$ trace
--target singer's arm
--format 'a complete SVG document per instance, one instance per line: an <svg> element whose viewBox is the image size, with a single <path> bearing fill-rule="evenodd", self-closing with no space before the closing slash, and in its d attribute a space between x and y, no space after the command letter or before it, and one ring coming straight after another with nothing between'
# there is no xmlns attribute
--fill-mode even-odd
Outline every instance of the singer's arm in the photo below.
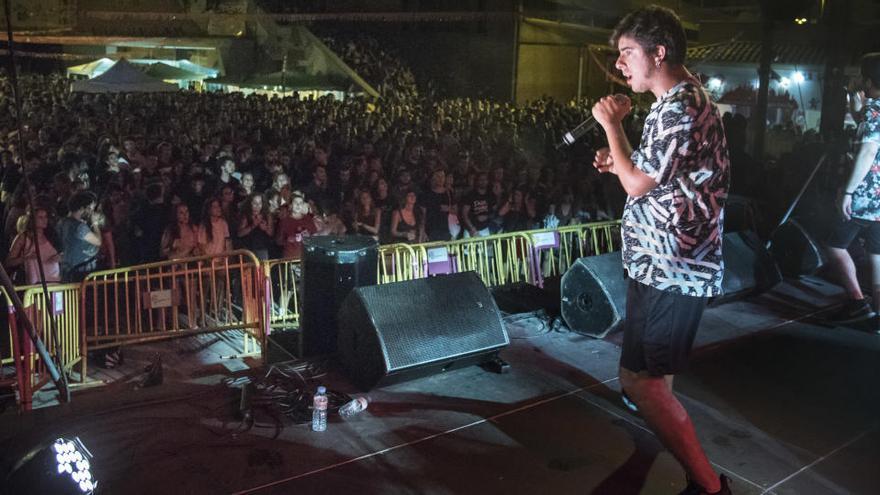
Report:
<svg viewBox="0 0 880 495"><path fill-rule="evenodd" d="M632 148L623 129L622 124L618 122L605 128L607 139L609 144L610 154L613 164L610 170L617 175L624 190L630 197L640 197L658 185L654 180L635 166L631 159Z"/></svg>

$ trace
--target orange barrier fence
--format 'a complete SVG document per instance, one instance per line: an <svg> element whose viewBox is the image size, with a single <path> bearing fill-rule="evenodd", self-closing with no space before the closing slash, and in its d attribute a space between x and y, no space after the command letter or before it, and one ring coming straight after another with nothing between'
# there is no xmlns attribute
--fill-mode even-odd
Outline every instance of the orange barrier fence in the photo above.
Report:
<svg viewBox="0 0 880 495"><path fill-rule="evenodd" d="M244 353L252 353L264 344L266 315L262 269L260 261L249 251L235 251L221 255L189 258L97 272L88 275L81 285L82 325L85 345L91 350L156 340L189 334L236 329L245 329Z"/></svg>

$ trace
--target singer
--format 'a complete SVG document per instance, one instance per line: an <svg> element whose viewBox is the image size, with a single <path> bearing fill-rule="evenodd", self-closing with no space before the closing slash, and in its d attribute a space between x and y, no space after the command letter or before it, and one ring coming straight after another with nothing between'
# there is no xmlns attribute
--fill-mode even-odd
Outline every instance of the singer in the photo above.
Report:
<svg viewBox="0 0 880 495"><path fill-rule="evenodd" d="M622 219L623 263L628 279L626 316L619 374L621 386L655 434L685 468L688 484L682 494L730 494L729 479L714 472L700 444L689 415L672 391L673 375L685 370L693 341L708 298L720 295L723 270L722 253L723 212L729 184L728 151L719 112L701 85L685 68L686 36L675 12L653 5L627 15L614 29L610 43L620 51L616 64L634 93L651 92L656 98L647 117L639 146L633 150L620 123L632 108L628 99L609 96L597 101L591 113L605 132L610 147L598 150L593 164L599 171L616 174L628 196Z"/></svg>

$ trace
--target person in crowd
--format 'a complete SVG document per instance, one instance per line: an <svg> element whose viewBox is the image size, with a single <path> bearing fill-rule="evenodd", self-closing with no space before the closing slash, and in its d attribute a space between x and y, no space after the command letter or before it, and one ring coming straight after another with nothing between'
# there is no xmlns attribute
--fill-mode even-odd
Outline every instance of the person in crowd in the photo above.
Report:
<svg viewBox="0 0 880 495"><path fill-rule="evenodd" d="M315 217L309 212L309 205L301 191L293 191L291 203L283 207L277 231L277 242L282 248L282 256L286 259L301 259L303 251L303 241L305 237L315 235L318 231L318 227L315 221Z"/></svg>
<svg viewBox="0 0 880 495"><path fill-rule="evenodd" d="M382 210L374 206L372 195L368 190L362 190L359 194L359 201L353 216L352 225L353 232L360 235L365 235L372 236L378 240L381 230Z"/></svg>
<svg viewBox="0 0 880 495"><path fill-rule="evenodd" d="M880 303L880 193L880 104L880 53L868 53L861 58L861 71L864 87L864 97L860 110L862 120L857 138L859 149L854 166L846 181L840 202L841 221L835 227L826 243L829 256L847 294L848 301L831 319L840 323L848 323L873 318L873 330L880 334L880 319L877 315ZM873 308L865 296L859 283L855 264L848 249L857 237L864 237L873 279Z"/></svg>
<svg viewBox="0 0 880 495"><path fill-rule="evenodd" d="M191 221L189 207L184 203L180 203L174 206L175 216L163 233L161 241L161 253L163 258L171 260L202 255L202 250L199 240L199 235L197 227Z"/></svg>
<svg viewBox="0 0 880 495"><path fill-rule="evenodd" d="M21 217L19 233L13 241L5 262L7 268L14 272L20 268L24 268L24 285L40 284L40 268L37 255L37 249L39 249L39 258L42 262L42 267L46 282L61 282L60 259L59 245L56 240L50 221L49 211L43 207L37 207L34 211Z"/></svg>
<svg viewBox="0 0 880 495"><path fill-rule="evenodd" d="M260 260L270 259L270 251L274 242L274 226L268 210L268 205L261 194L253 194L244 204L242 209L237 232L240 244L245 249L251 250Z"/></svg>
<svg viewBox="0 0 880 495"><path fill-rule="evenodd" d="M390 234L393 242L418 243L425 241L423 235L424 231L422 210L416 206L417 202L417 194L411 190L404 195L399 202L398 208L393 211L390 222Z"/></svg>
<svg viewBox="0 0 880 495"><path fill-rule="evenodd" d="M244 172L241 177L241 196L246 198L250 197L254 194L255 182L253 174L249 172Z"/></svg>
<svg viewBox="0 0 880 495"><path fill-rule="evenodd" d="M534 204L527 201L527 194L525 190L521 188L517 188L512 191L509 196L498 210L498 215L501 220L502 232L513 232L529 230L534 227L536 216Z"/></svg>
<svg viewBox="0 0 880 495"><path fill-rule="evenodd" d="M650 92L657 98L646 118L641 143L633 150L621 121L631 112L631 100L621 95L604 97L593 106L592 114L605 133L609 147L598 150L593 164L600 172L614 174L628 195L622 221L623 267L628 277L624 333L619 372L620 384L649 427L684 467L689 482L684 495L730 494L729 481L725 475L719 476L707 459L688 413L672 391L673 376L685 369L704 308L710 298L720 295L724 264L722 259L723 215L730 179L728 153L720 113L704 88L684 67L688 41L678 16L669 9L649 5L625 16L614 30L610 41L620 52L615 64L634 93Z"/></svg>
<svg viewBox="0 0 880 495"><path fill-rule="evenodd" d="M164 189L161 182L153 182L146 186L144 200L141 205L132 215L134 242L137 249L138 263L148 263L158 261L161 257L161 239L168 217L168 206L165 201Z"/></svg>
<svg viewBox="0 0 880 495"><path fill-rule="evenodd" d="M432 173L428 190L422 195L421 203L424 219L423 225L424 233L423 237L430 241L447 241L452 239L450 227L450 222L455 222L449 217L457 217L456 208L451 191L446 186L446 173L444 169L438 167Z"/></svg>
<svg viewBox="0 0 880 495"><path fill-rule="evenodd" d="M464 237L484 237L491 234L489 227L496 208L494 197L488 188L489 184L488 174L483 171L477 174L474 190L464 198L461 210L461 217L465 228L464 233Z"/></svg>
<svg viewBox="0 0 880 495"><path fill-rule="evenodd" d="M201 247L202 254L215 256L232 250L232 243L229 230L229 226L224 216L220 198L211 198L206 201L204 205L200 223L198 227L198 243Z"/></svg>
<svg viewBox="0 0 880 495"><path fill-rule="evenodd" d="M57 225L58 237L60 241L62 255L60 263L62 282L79 282L89 273L95 270L97 265L99 249L102 244L101 230L104 223L103 215L95 211L97 204L97 197L91 192L82 191L73 195L68 203L68 215L60 220Z"/></svg>

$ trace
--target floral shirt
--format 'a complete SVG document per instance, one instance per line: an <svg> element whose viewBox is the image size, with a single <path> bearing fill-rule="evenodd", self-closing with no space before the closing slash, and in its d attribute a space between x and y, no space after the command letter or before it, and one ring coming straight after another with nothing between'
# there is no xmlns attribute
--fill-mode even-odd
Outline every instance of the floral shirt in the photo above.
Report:
<svg viewBox="0 0 880 495"><path fill-rule="evenodd" d="M872 221L880 221L880 151L879 151L865 177L853 193L852 204L852 217ZM874 142L880 143L880 99L868 98L862 110L863 118L857 138L859 143Z"/></svg>
<svg viewBox="0 0 880 495"><path fill-rule="evenodd" d="M698 81L688 79L677 84L655 102L646 118L640 144L631 157L635 166L659 184L641 197L628 197L622 219L623 262L629 276L635 280L658 289L698 297L712 297L720 295L724 264L722 259L723 211L729 187L729 161L727 144L718 110Z"/></svg>

